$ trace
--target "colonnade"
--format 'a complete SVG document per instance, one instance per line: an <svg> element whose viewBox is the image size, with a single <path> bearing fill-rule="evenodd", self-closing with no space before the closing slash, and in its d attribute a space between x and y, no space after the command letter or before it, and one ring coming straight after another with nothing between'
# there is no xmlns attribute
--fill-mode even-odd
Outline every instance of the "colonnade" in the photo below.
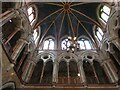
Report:
<svg viewBox="0 0 120 90"><path fill-rule="evenodd" d="M110 58L108 59L101 63L99 63L101 67L100 69L104 69L103 70L105 74L104 74L97 72L95 68L97 68L93 65L94 63L95 62L90 63L85 61L85 63L82 60L78 60L78 62L76 62L77 68L75 68L77 72L72 72L71 74L70 70L70 68L71 70L70 65L72 66L73 65L69 63L71 62L66 62L67 69L66 74L66 75L64 74L63 76L59 76L61 72L59 72L60 68L60 62L58 63L56 58L54 63L53 61L53 66L51 67L53 67L51 71L52 71L52 74L51 75L49 74L51 76L52 76L48 81L50 80L53 82L47 82L47 80L49 77L46 77L45 73L44 73L46 69L49 69L45 67L48 63L43 62L43 65L40 70L41 70L39 78L39 82L35 82L35 83L30 82L30 79L34 78L32 76L35 69L35 67L37 64L38 63L31 62L27 62L26 66L25 64L24 72L22 76L23 77L25 78L21 78L27 83L36 84L53 84L51 83L58 84L80 84L84 85L89 84L102 84L117 83L119 78L118 77L117 73L115 71L114 64L112 63ZM93 77L91 74L92 77L91 81L88 80L88 78L90 79L91 77L88 77L86 71L85 73L85 69L86 69L83 64L84 64L87 63L89 63L92 68L91 69L94 75ZM71 77L70 75L74 73L77 76ZM103 75L100 79L100 76L101 74ZM45 74L45 78L43 78L44 76ZM103 81L99 80L102 79ZM38 70L35 71L38 72ZM71 79L74 78L74 80ZM45 79L46 79L46 80L42 80ZM106 79L108 80L103 80Z"/></svg>

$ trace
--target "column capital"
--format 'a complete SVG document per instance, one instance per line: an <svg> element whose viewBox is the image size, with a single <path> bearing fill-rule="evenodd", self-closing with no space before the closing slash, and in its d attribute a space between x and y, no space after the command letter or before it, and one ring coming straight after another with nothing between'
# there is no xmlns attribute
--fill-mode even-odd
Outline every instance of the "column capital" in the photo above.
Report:
<svg viewBox="0 0 120 90"><path fill-rule="evenodd" d="M55 64L59 64L55 59L53 63Z"/></svg>
<svg viewBox="0 0 120 90"><path fill-rule="evenodd" d="M109 58L104 59L101 63L101 66L106 63L110 62L112 60Z"/></svg>
<svg viewBox="0 0 120 90"><path fill-rule="evenodd" d="M23 38L21 38L18 40L26 43L26 44L29 43L27 39Z"/></svg>
<svg viewBox="0 0 120 90"><path fill-rule="evenodd" d="M12 7L11 11L16 13L16 15L19 15L21 13L22 9L22 8L17 9L13 8Z"/></svg>
<svg viewBox="0 0 120 90"><path fill-rule="evenodd" d="M79 64L83 65L83 61L82 60L78 60L78 64Z"/></svg>
<svg viewBox="0 0 120 90"><path fill-rule="evenodd" d="M27 60L28 63L32 63L34 65L38 64L32 60Z"/></svg>

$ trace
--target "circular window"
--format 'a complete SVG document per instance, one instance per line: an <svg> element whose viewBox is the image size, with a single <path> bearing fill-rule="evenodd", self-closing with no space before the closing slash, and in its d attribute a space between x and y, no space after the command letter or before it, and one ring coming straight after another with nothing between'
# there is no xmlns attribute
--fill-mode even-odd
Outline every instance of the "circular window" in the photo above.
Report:
<svg viewBox="0 0 120 90"><path fill-rule="evenodd" d="M70 59L72 57L68 56L65 56L65 59Z"/></svg>
<svg viewBox="0 0 120 90"><path fill-rule="evenodd" d="M49 57L47 55L42 58L47 59L49 58Z"/></svg>
<svg viewBox="0 0 120 90"><path fill-rule="evenodd" d="M50 59L50 55L43 55L42 54L41 59L46 60Z"/></svg>
<svg viewBox="0 0 120 90"><path fill-rule="evenodd" d="M92 56L87 56L88 59L92 59Z"/></svg>

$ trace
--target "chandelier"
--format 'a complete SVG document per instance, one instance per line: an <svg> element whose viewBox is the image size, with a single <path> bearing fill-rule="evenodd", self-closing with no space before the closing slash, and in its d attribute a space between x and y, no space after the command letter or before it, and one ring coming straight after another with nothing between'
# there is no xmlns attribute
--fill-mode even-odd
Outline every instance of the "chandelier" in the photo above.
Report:
<svg viewBox="0 0 120 90"><path fill-rule="evenodd" d="M68 36L68 40L70 43L70 44L67 48L67 52L71 52L74 53L75 49L76 51L79 50L79 43L77 41L77 37L74 37Z"/></svg>

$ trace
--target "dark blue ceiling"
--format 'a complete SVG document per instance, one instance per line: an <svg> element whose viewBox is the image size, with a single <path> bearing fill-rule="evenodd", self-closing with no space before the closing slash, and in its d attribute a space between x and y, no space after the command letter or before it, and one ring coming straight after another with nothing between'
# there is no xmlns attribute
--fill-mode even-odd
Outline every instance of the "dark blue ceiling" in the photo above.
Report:
<svg viewBox="0 0 120 90"><path fill-rule="evenodd" d="M88 3L81 5L77 5L72 7L71 6L72 10L68 11L70 13L65 12L65 16L64 17L64 12L61 11L63 10L57 11L59 12L55 13L56 11L62 8L63 8L63 7L51 4L50 4L46 2L47 3L39 4L40 3L36 4L36 5L38 9L39 13L38 14L38 21L41 28L41 34L42 32L41 39L44 34L45 34L45 37L42 38L44 38L50 35L51 36L56 37L54 38L58 37L59 39L61 38L66 35L72 35L70 36L76 35L74 36L80 37L82 35L88 36L89 38L88 32L93 38L93 29L92 31L93 26L97 23L99 24L98 20L97 19L97 11L98 5L101 3ZM74 2L76 3L71 3L71 5L77 4L79 2ZM59 5L63 4L59 2L60 3L53 3L56 4L61 4ZM48 17L48 18L44 20L44 18L45 18ZM51 15L51 14L54 13L56 14ZM50 15L52 16L49 17L49 14ZM92 20L88 19L91 18ZM87 32L85 30L86 28ZM54 20L54 24L53 22ZM62 22L63 20L63 24ZM59 37L60 34L60 38ZM90 18L87 18L88 17ZM45 21L42 21L43 20Z"/></svg>

